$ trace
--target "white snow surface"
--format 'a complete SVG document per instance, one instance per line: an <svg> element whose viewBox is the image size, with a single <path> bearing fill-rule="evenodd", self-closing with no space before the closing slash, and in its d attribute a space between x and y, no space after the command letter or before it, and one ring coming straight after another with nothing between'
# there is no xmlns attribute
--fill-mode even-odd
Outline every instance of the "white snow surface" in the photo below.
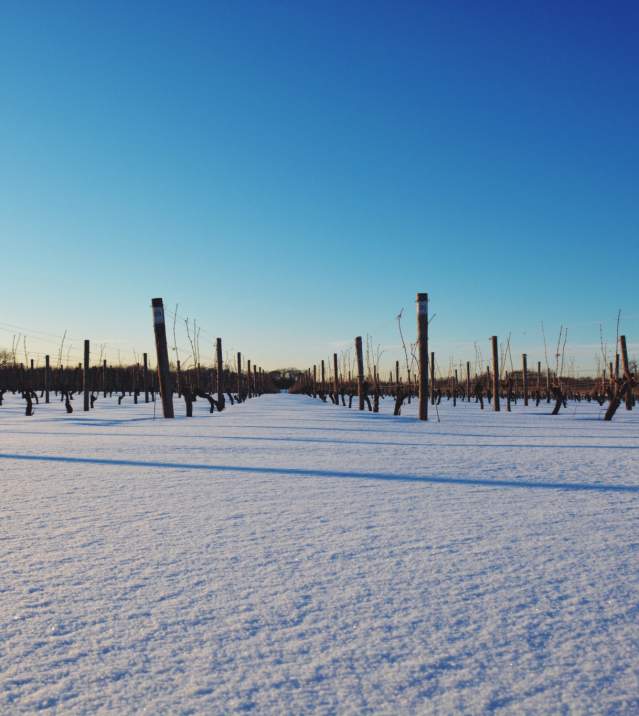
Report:
<svg viewBox="0 0 639 716"><path fill-rule="evenodd" d="M398 419L387 401L380 414L363 413L305 397L281 394L261 397L210 416L207 403L198 400L192 420L176 398L176 420L153 419L154 406L99 398L95 410L83 414L80 397L71 416L56 399L25 418L23 402L9 395L0 409L0 703L1 713L129 714L272 713L367 714L466 713L639 714L639 412L620 409L613 423L604 423L599 405L582 403L551 417L546 403L497 414L473 404L443 402L428 424L416 420L414 402Z"/></svg>

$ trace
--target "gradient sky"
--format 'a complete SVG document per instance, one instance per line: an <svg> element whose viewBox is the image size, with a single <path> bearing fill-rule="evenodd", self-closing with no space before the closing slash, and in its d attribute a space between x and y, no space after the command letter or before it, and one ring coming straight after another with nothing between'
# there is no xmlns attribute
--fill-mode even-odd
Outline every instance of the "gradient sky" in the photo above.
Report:
<svg viewBox="0 0 639 716"><path fill-rule="evenodd" d="M111 360L152 348L150 298L158 295L201 323L204 358L216 334L266 367L310 364L367 333L386 348L385 361L399 357L395 315L405 306L407 335L414 335L414 297L419 290L431 296L431 341L441 364L474 357L473 341L488 355L488 336L512 334L513 352L528 351L533 361L542 358L540 321L553 343L561 324L569 326L567 354L590 366L599 347L599 322L613 345L618 308L633 351L638 351L639 145L639 3L428 2L5 2L0 3L0 254L2 259L0 345L10 344L14 333L27 332L30 350L56 352L57 337L67 328L79 350L82 337L106 343Z"/></svg>

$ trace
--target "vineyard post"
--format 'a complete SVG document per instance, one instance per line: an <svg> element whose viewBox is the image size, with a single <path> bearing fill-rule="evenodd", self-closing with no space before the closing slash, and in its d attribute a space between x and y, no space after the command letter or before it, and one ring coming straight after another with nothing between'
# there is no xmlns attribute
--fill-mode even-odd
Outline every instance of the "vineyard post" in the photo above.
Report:
<svg viewBox="0 0 639 716"><path fill-rule="evenodd" d="M83 374L83 411L88 412L90 408L89 385L89 371L90 349L90 343L88 339L84 339L84 351Z"/></svg>
<svg viewBox="0 0 639 716"><path fill-rule="evenodd" d="M247 361L247 397L248 399L252 398L251 381L251 363L250 359L248 360Z"/></svg>
<svg viewBox="0 0 639 716"><path fill-rule="evenodd" d="M538 361L537 366L537 391L539 395L541 391L541 361Z"/></svg>
<svg viewBox="0 0 639 716"><path fill-rule="evenodd" d="M50 397L49 393L50 387L50 356L45 354L45 364L44 381L45 399L45 403L50 403Z"/></svg>
<svg viewBox="0 0 639 716"><path fill-rule="evenodd" d="M333 358L334 385L335 401L338 405L339 388L338 365L338 358L337 353L333 353Z"/></svg>
<svg viewBox="0 0 639 716"><path fill-rule="evenodd" d="M241 377L241 352L237 352L237 387L238 401L241 402L242 400Z"/></svg>
<svg viewBox="0 0 639 716"><path fill-rule="evenodd" d="M495 413L500 411L499 380L499 366L498 343L496 336L492 336L491 339L492 347L493 369L493 374L492 378L493 382L493 404Z"/></svg>
<svg viewBox="0 0 639 716"><path fill-rule="evenodd" d="M470 366L470 361L466 361L466 396L467 402L470 402L471 389Z"/></svg>
<svg viewBox="0 0 639 716"><path fill-rule="evenodd" d="M145 398L145 403L149 403L149 392L148 369L148 355L145 351L143 354L143 383Z"/></svg>
<svg viewBox="0 0 639 716"><path fill-rule="evenodd" d="M216 340L216 371L218 406L218 410L223 410L225 406L223 379L223 367L222 344L222 340L219 336Z"/></svg>
<svg viewBox="0 0 639 716"><path fill-rule="evenodd" d="M321 386L320 391L323 396L325 393L325 362L323 358L321 361Z"/></svg>
<svg viewBox="0 0 639 716"><path fill-rule="evenodd" d="M171 385L170 380L170 374L164 310L162 298L152 298L152 306L156 347L159 391L162 401L164 419L174 418L174 414Z"/></svg>
<svg viewBox="0 0 639 716"><path fill-rule="evenodd" d="M360 335L355 338L355 345L357 360L358 377L357 382L357 392L358 396L359 410L363 412L365 403L364 394L364 367L362 345L362 339Z"/></svg>
<svg viewBox="0 0 639 716"><path fill-rule="evenodd" d="M428 308L428 293L417 293L416 301L417 307L417 329L418 351L418 373L419 419L424 421L428 420Z"/></svg>
<svg viewBox="0 0 639 716"><path fill-rule="evenodd" d="M107 398L107 360L103 358L102 373L102 382L103 398Z"/></svg>
<svg viewBox="0 0 639 716"><path fill-rule="evenodd" d="M524 405L528 406L529 401L528 390L528 383L527 360L527 354L523 353L522 356L522 369L523 383Z"/></svg>
<svg viewBox="0 0 639 716"><path fill-rule="evenodd" d="M625 405L627 410L631 410L633 405L633 398L631 378L626 340L626 335L619 336L623 374L624 380L628 382L629 386L626 392Z"/></svg>
<svg viewBox="0 0 639 716"><path fill-rule="evenodd" d="M430 393L431 405L435 405L435 354L432 350L430 353L430 366L429 364L430 372Z"/></svg>

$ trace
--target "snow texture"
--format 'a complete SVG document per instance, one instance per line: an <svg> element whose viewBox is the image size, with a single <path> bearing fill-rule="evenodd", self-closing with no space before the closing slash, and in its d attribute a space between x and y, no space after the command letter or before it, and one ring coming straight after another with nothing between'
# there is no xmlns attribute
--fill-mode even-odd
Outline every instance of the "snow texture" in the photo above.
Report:
<svg viewBox="0 0 639 716"><path fill-rule="evenodd" d="M377 415L283 394L259 398L211 416L202 400L189 420L176 399L177 420L153 419L154 406L99 398L96 409L85 415L77 398L72 416L56 401L25 418L23 403L9 395L0 409L0 710L4 713L126 714L273 713L367 714L468 713L638 714L639 706L639 412L620 409L613 423L604 423L599 405L582 403L552 417L546 404L495 414L474 404L444 402L426 425L416 420L414 403L397 419L388 401Z"/></svg>

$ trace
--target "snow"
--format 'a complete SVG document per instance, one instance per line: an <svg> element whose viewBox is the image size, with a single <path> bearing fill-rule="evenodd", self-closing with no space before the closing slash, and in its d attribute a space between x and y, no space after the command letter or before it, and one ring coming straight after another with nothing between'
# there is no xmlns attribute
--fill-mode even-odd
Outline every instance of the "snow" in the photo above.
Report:
<svg viewBox="0 0 639 716"><path fill-rule="evenodd" d="M66 415L60 402L36 406L36 416L25 418L22 403L9 395L0 409L0 711L4 713L206 713L606 713L639 713L639 412L620 409L613 423L604 423L599 405L581 403L552 418L546 404L496 414L474 405L443 403L427 425L416 420L414 403L398 419L387 402L378 416L301 397L274 394L213 414L198 400L194 419L183 418L184 406L176 400L177 420L153 419L153 406L99 398L95 410Z"/></svg>

